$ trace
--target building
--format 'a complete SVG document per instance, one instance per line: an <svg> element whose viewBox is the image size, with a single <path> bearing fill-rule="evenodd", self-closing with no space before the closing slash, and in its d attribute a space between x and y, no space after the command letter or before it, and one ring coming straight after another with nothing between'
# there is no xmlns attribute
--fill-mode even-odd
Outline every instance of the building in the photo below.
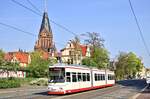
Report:
<svg viewBox="0 0 150 99"><path fill-rule="evenodd" d="M86 57L90 57L90 48L88 46L79 44L80 43L75 44L71 39L67 44L66 47L61 50L61 59L63 63L72 64L81 64L82 63L82 59Z"/></svg>
<svg viewBox="0 0 150 99"><path fill-rule="evenodd" d="M19 66L24 67L28 66L28 65L31 61L31 59L30 54L26 52L19 51L17 52L9 52L5 54L4 59L7 61L11 62L15 62L19 63Z"/></svg>
<svg viewBox="0 0 150 99"><path fill-rule="evenodd" d="M19 63L19 66L24 67L26 67L30 64L31 60L30 54L26 52L20 51L16 51L18 52L10 52L6 53L4 57L5 61L12 62L13 63L17 63L15 62ZM13 77L19 77L23 78L26 77L26 72L22 71L15 71L17 72L13 71L9 70L11 71L6 71L2 69L0 69L0 78Z"/></svg>
<svg viewBox="0 0 150 99"><path fill-rule="evenodd" d="M56 48L54 43L53 40L53 36L52 31L49 20L48 15L48 13L46 12L44 12L42 21L38 37L38 39L35 44L34 49L36 51L43 51L49 53L50 56L54 55L52 54L56 52Z"/></svg>

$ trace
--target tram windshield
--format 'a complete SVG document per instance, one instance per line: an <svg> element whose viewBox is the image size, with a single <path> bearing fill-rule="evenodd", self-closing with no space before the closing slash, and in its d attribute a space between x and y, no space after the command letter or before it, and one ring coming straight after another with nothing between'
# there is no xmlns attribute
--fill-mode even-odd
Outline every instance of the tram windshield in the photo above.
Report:
<svg viewBox="0 0 150 99"><path fill-rule="evenodd" d="M60 83L65 82L65 69L63 68L49 68L49 82L52 83Z"/></svg>

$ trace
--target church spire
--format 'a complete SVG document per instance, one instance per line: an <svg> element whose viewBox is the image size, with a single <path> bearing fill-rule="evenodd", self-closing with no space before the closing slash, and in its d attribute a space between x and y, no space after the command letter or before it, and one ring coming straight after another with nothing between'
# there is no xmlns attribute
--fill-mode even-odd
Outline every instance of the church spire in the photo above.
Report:
<svg viewBox="0 0 150 99"><path fill-rule="evenodd" d="M51 29L49 20L47 12L44 12L41 26L40 30L40 34L45 28L47 30L45 31L52 33L52 30Z"/></svg>
<svg viewBox="0 0 150 99"><path fill-rule="evenodd" d="M41 50L49 53L53 52L50 50L52 50L54 46L53 43L53 36L52 31L49 20L48 15L48 13L46 11L47 8L45 6L45 10L43 16L41 25L39 33L38 39L35 45L34 49L37 50ZM45 2L47 3L46 0Z"/></svg>

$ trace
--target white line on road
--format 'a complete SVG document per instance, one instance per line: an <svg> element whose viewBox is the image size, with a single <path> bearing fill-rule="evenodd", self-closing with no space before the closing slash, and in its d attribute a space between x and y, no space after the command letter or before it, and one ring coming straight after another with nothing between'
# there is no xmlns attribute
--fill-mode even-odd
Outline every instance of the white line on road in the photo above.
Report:
<svg viewBox="0 0 150 99"><path fill-rule="evenodd" d="M130 99L135 99L141 95L141 91L142 93L148 86L148 85L142 89L139 93L131 97Z"/></svg>

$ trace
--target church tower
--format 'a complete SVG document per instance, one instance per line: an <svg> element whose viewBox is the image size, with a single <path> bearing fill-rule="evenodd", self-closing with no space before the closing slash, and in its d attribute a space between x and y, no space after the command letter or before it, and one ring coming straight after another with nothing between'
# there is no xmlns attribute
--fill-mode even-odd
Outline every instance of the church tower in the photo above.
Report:
<svg viewBox="0 0 150 99"><path fill-rule="evenodd" d="M51 53L55 52L53 51L56 50L55 46L53 42L53 36L52 31L49 20L48 15L49 14L45 11L43 15L42 23L40 29L38 37L38 39L35 44L34 49L36 51L42 51L50 53Z"/></svg>

